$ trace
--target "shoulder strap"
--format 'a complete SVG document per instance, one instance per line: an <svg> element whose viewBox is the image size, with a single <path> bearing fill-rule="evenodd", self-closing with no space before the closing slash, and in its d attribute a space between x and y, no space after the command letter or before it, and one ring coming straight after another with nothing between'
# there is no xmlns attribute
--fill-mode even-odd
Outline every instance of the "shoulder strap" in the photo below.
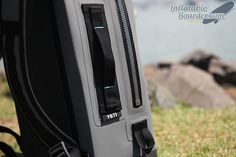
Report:
<svg viewBox="0 0 236 157"><path fill-rule="evenodd" d="M16 153L14 151L10 146L5 143L0 141L0 150L8 157L17 157Z"/></svg>
<svg viewBox="0 0 236 157"><path fill-rule="evenodd" d="M14 0L19 2L19 10L18 14L19 18L15 21L11 21L1 20L1 30L4 54L3 53L4 65L5 69L10 88L16 104L19 108L26 121L34 133L42 143L49 151L50 157L81 157L76 141L74 140L57 127L42 108L37 99L32 89L30 81L28 75L28 68L26 63L25 52L26 50L24 45L25 41L24 37L25 11L24 11L27 1L28 0ZM13 3L7 3L8 0L1 0L1 3L5 2L11 6ZM8 6L1 6L4 7L10 7Z"/></svg>
<svg viewBox="0 0 236 157"><path fill-rule="evenodd" d="M22 148L22 144L21 137L16 133L12 130L3 126L0 126L0 133L6 133L11 135L15 138L17 142L20 147L21 150Z"/></svg>
<svg viewBox="0 0 236 157"><path fill-rule="evenodd" d="M17 155L13 149L8 145L5 143L0 141L0 150L8 157L17 157ZM6 133L12 135L16 140L21 150L22 150L22 144L20 136L12 130L3 126L0 126L0 133Z"/></svg>

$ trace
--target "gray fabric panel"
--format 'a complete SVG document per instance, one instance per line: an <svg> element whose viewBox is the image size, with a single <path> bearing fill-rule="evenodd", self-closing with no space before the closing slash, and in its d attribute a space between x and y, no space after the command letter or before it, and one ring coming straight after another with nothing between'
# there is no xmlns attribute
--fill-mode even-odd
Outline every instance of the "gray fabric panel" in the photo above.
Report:
<svg viewBox="0 0 236 157"><path fill-rule="evenodd" d="M96 157L129 157L133 155L133 149L131 127L133 123L141 121L144 119L148 120L149 129L152 130L151 123L150 108L144 79L142 74L142 70L140 60L134 23L133 9L131 0L126 0L127 7L129 11L130 20L133 32L139 65L141 83L142 87L143 106L137 109L133 108L131 97L131 91L129 83L129 78L125 54L121 32L120 25L117 14L115 0L65 0L68 13L70 27L72 34L72 38L75 50L77 62L85 95L85 101L91 134L94 152ZM89 46L87 38L87 34L81 7L82 3L99 3L104 4L107 21L109 29L116 66L116 70L122 106L122 116L119 122L116 122L105 126L101 126L98 109L98 104L95 91L96 92L93 80L93 73L89 50ZM81 144L86 143L86 141L82 141Z"/></svg>

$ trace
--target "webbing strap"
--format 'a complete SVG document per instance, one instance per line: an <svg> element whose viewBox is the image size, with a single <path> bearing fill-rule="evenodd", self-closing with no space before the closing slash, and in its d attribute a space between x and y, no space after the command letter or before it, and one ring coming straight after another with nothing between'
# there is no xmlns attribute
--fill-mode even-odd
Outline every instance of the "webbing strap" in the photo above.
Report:
<svg viewBox="0 0 236 157"><path fill-rule="evenodd" d="M136 124L135 124L132 126L133 136L135 139L138 145L141 149L144 156L146 155L144 154L150 154L155 145L155 142L153 137L151 133L148 128L147 123L147 121L145 120L140 122Z"/></svg>
<svg viewBox="0 0 236 157"><path fill-rule="evenodd" d="M103 72L104 79L103 77L104 86L106 87L110 86L114 86L116 76L115 73L115 63L113 53L111 47L111 43L109 39L110 39L106 26L104 24L104 19L103 19L105 16L104 10L100 7L92 6L91 9L91 19L94 32L96 36L98 43L99 41L99 47L100 45L102 50L101 53L104 58L104 65L103 69L104 73Z"/></svg>
<svg viewBox="0 0 236 157"><path fill-rule="evenodd" d="M16 133L12 130L3 126L0 126L0 133L6 133L12 135L16 140L20 148L21 150L22 148L22 144L21 137Z"/></svg>
<svg viewBox="0 0 236 157"><path fill-rule="evenodd" d="M12 130L3 126L0 126L0 133L5 133L10 135L14 137L16 140L21 150L22 150L22 142L20 136ZM16 153L15 152L10 146L5 143L0 141L0 150L8 157L17 157Z"/></svg>
<svg viewBox="0 0 236 157"><path fill-rule="evenodd" d="M109 120L108 115L114 113L114 118L118 118L121 116L120 113L121 107L120 100L119 91L116 79L116 75L115 62L111 45L111 42L107 23L104 8L104 6L100 4L83 4L82 7L87 30L91 56L93 65L94 80L96 88L99 106L100 111L102 120L105 121Z"/></svg>
<svg viewBox="0 0 236 157"><path fill-rule="evenodd" d="M0 141L0 149L6 156L7 157L17 157L17 155L13 149L11 147L5 143Z"/></svg>

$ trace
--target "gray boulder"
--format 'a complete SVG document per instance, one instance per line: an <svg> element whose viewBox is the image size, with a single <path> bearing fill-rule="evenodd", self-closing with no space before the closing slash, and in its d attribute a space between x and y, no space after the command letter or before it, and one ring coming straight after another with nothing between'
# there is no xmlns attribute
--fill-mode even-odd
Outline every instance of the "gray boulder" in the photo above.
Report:
<svg viewBox="0 0 236 157"><path fill-rule="evenodd" d="M180 62L183 64L189 64L201 69L205 71L208 71L210 63L212 59L220 59L217 56L206 51L202 50L197 50L192 53L188 55L183 58L182 58Z"/></svg>
<svg viewBox="0 0 236 157"><path fill-rule="evenodd" d="M225 62L215 59L214 59L210 62L209 69L209 73L211 73L213 75L215 79L219 84L223 85L227 84L228 85L232 85L236 86L236 63L231 63Z"/></svg>
<svg viewBox="0 0 236 157"><path fill-rule="evenodd" d="M159 106L166 107L171 107L176 105L178 101L169 90L170 89L168 89L165 87L161 85L158 85L156 93L156 97L157 103Z"/></svg>
<svg viewBox="0 0 236 157"><path fill-rule="evenodd" d="M163 69L167 68L168 69L170 68L175 64L177 63L174 61L168 60L170 61L166 60L164 60L157 63L157 69Z"/></svg>
<svg viewBox="0 0 236 157"><path fill-rule="evenodd" d="M158 102L156 96L157 87L155 83L151 80L147 80L147 84L148 94L150 102L151 107L152 106L154 106L158 105Z"/></svg>
<svg viewBox="0 0 236 157"><path fill-rule="evenodd" d="M211 75L205 72L190 65L185 66L183 65L174 65L168 70L164 70L158 71L157 82L157 84L159 84L163 86L169 90L178 101L183 101L181 102L187 103L193 106L198 107L208 108L213 107L224 107L226 106L235 104L235 103L231 97L216 83Z"/></svg>

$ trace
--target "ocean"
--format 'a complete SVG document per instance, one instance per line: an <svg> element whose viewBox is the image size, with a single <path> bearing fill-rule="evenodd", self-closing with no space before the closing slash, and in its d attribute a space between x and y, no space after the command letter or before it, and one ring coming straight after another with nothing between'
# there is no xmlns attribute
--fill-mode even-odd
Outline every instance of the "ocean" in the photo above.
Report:
<svg viewBox="0 0 236 157"><path fill-rule="evenodd" d="M215 54L222 58L224 60L232 61L236 61L236 11L235 9L227 15L225 19L220 21L216 24L212 23L207 25L205 25L200 22L190 22L182 21L178 19L178 13L171 12L171 7L173 0L137 0L139 6L136 5L137 14L136 18L136 27L138 39L138 44L141 56L142 64L146 64L153 63L157 62L161 60L167 60L176 61L180 59L187 54L197 49L203 49ZM201 0L204 1L204 5L208 5L209 11L213 10L226 2L228 1L220 1L212 0L208 1ZM3 63L1 59L0 64L0 71L4 70L3 69ZM152 5L148 5L149 2ZM144 8L140 8L141 5Z"/></svg>
<svg viewBox="0 0 236 157"><path fill-rule="evenodd" d="M165 4L156 3L149 7L142 9L138 8L137 10L136 23L136 27L138 39L138 43L140 51L142 63L143 64L155 63L161 60L167 60L176 61L180 59L187 54L197 49L203 49L217 55L224 60L231 61L236 61L236 9L232 10L229 14L226 15L224 20L220 20L217 24L212 23L205 25L200 22L202 21L183 21L178 18L178 13L174 12L171 12L171 3ZM204 3L207 5L210 12L225 3L225 1L208 1Z"/></svg>

